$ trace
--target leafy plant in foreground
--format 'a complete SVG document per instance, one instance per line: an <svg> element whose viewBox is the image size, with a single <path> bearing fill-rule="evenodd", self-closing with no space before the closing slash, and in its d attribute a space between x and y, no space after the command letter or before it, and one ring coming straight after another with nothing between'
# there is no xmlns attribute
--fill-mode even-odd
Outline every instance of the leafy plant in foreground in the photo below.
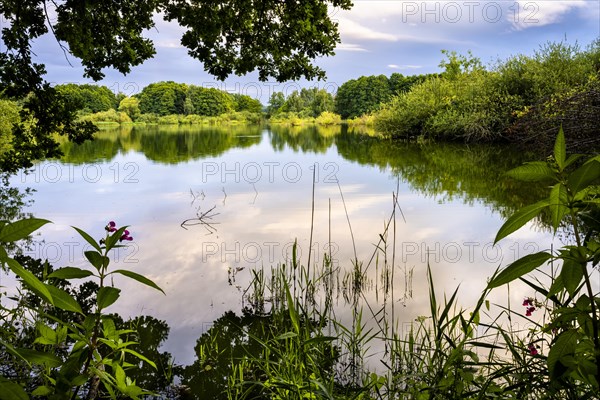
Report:
<svg viewBox="0 0 600 400"><path fill-rule="evenodd" d="M150 393L137 386L133 380L127 376L127 371L138 366L143 361L156 369L155 363L131 348L138 343L127 338L136 331L130 329L118 329L113 316L106 314L105 309L114 303L120 297L120 290L109 283L109 278L116 273L162 291L154 282L134 272L120 269L109 271L109 252L113 249L124 246L120 242L133 240L126 227L118 228L112 220L106 227L106 236L98 242L82 230L75 228L93 249L83 253L95 269L91 270L69 267L64 267L44 275L41 280L8 254L5 247L25 237L50 221L31 218L9 223L5 221L0 223L0 261L14 273L41 302L38 308L29 310L35 317L35 348L18 348L8 341L0 342L7 352L30 367L35 366L38 373L35 388L29 391L27 382L0 376L0 396L1 400L26 399L30 396L41 396L51 399L76 399L81 398L96 399L104 389L112 399L122 395L133 398ZM68 292L57 285L56 281L94 277L99 283L92 312L84 311L82 304ZM73 318L60 319L53 313L47 311L49 306L73 314ZM62 354L58 349L66 350Z"/></svg>
<svg viewBox="0 0 600 400"><path fill-rule="evenodd" d="M525 181L547 181L552 183L548 198L527 206L513 214L498 231L495 242L506 237L543 212L547 212L555 232L561 226L567 226L572 232L575 244L563 246L556 254L544 251L522 257L494 276L489 283L488 288L495 288L519 278L552 302L551 321L543 329L543 333L551 335L550 350L546 358L551 390L555 391L577 387L581 396L598 394L600 378L600 297L593 287L591 277L600 260L600 209L600 187L597 183L600 176L600 156L594 156L581 163L581 155L567 155L564 135L561 128L555 142L554 153L545 161L529 162L508 172L511 177ZM525 280L523 276L549 262L560 266L560 272L548 290ZM531 353L537 353L537 349L533 346Z"/></svg>

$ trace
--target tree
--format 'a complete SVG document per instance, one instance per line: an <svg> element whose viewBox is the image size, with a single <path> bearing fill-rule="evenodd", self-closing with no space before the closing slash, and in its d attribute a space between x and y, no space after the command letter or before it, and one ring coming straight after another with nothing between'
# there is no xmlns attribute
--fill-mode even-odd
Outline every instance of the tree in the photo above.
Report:
<svg viewBox="0 0 600 400"><path fill-rule="evenodd" d="M280 111L281 108L285 102L285 95L281 92L275 92L271 94L267 108L267 112L269 116L273 115Z"/></svg>
<svg viewBox="0 0 600 400"><path fill-rule="evenodd" d="M153 83L143 88L140 94L138 95L140 111L145 114L150 113L156 114L162 116L174 114L184 114L184 109L187 89L187 85L178 83L171 81L166 82L161 82Z"/></svg>
<svg viewBox="0 0 600 400"><path fill-rule="evenodd" d="M75 84L66 84L64 85L57 85L56 88L60 94L61 94L77 103L80 108L87 112L95 113L108 110L119 105L116 102L116 96L108 87L88 84L79 85Z"/></svg>
<svg viewBox="0 0 600 400"><path fill-rule="evenodd" d="M337 92L335 100L335 111L345 119L357 117L377 110L381 104L391 99L392 93L388 79L384 74L378 76L362 76L356 80L350 80L341 85Z"/></svg>
<svg viewBox="0 0 600 400"><path fill-rule="evenodd" d="M119 103L118 111L124 112L133 120L131 121L136 121L141 114L139 106L139 102L137 98L131 97L126 97Z"/></svg>
<svg viewBox="0 0 600 400"><path fill-rule="evenodd" d="M194 109L194 114L205 116L217 116L230 111L234 110L234 100L229 94L221 90L214 88L207 88L191 85L188 89L186 93L187 98L190 99Z"/></svg>
<svg viewBox="0 0 600 400"><path fill-rule="evenodd" d="M235 102L235 111L248 111L254 113L261 113L263 108L263 107L260 101L251 97L247 95L237 94L231 94Z"/></svg>
<svg viewBox="0 0 600 400"><path fill-rule="evenodd" d="M0 16L3 20L2 40L5 51L0 55L0 92L4 98L15 100L25 99L21 121L36 120L36 124L27 133L23 122L13 124L13 147L0 161L1 169L14 171L18 168L32 166L32 160L61 155L57 144L50 135L57 132L78 143L91 138L96 129L91 123L75 122L77 105L68 101L44 80L45 66L35 62L31 47L34 40L51 31L59 42L64 52L80 60L87 77L98 80L104 76L103 68L113 68L125 75L132 67L141 64L155 54L153 42L143 35L155 26L154 16L161 13L167 21L176 21L186 29L180 42L189 49L189 54L203 63L205 70L221 80L234 73L240 76L257 69L260 80L265 81L272 77L280 81L302 78L324 78L324 71L311 62L318 57L332 55L339 40L338 24L330 19L328 6L349 9L352 5L351 0L309 0L305 1L255 0L209 1L150 0L144 1L124 0L116 2L83 2L76 0L67 0L60 2L5 0L0 3Z"/></svg>

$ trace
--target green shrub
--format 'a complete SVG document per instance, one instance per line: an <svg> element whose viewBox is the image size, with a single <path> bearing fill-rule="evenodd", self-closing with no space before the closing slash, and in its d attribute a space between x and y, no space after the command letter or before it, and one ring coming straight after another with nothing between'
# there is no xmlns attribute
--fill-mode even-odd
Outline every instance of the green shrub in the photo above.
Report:
<svg viewBox="0 0 600 400"><path fill-rule="evenodd" d="M341 116L338 114L332 113L334 112L324 111L326 112L322 112L315 120L315 124L316 123L320 125L337 125L341 124Z"/></svg>
<svg viewBox="0 0 600 400"><path fill-rule="evenodd" d="M165 125L176 125L180 123L180 115L172 114L170 115L162 116L158 118L158 124Z"/></svg>

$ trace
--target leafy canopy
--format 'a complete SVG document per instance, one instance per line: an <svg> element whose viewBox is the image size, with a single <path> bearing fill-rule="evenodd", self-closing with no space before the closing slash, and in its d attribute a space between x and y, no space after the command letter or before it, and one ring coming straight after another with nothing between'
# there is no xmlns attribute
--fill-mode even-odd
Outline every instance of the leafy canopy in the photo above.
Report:
<svg viewBox="0 0 600 400"><path fill-rule="evenodd" d="M68 102L44 80L45 66L35 62L31 47L34 40L51 31L65 52L79 59L85 70L85 76L97 80L103 79L105 68L113 68L125 74L155 54L154 44L144 34L155 26L154 18L159 12L168 21L176 21L186 29L180 42L189 49L189 54L203 63L205 70L219 79L224 79L232 74L242 75L257 69L260 81L272 78L282 81L304 77L308 79L324 78L325 72L311 61L318 57L332 55L339 40L338 26L329 16L328 6L349 9L352 5L351 0L237 0L229 1L135 0L82 2L78 0L68 0L60 2L6 0L0 3L0 16L5 22L2 32L3 51L0 55L0 96L15 100L26 99L21 112L21 121L36 120L35 124L16 123L13 129L13 149L5 154L0 161L0 168L9 171L31 166L32 160L61 155L56 142L50 137L51 133L64 134L77 143L89 139L96 130L91 123L75 122L76 105Z"/></svg>

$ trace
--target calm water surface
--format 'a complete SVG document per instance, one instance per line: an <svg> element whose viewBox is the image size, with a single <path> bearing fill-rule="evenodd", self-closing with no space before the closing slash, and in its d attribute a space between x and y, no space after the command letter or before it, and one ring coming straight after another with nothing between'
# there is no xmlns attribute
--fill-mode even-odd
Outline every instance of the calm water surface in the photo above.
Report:
<svg viewBox="0 0 600 400"><path fill-rule="evenodd" d="M394 309L399 321L408 321L429 313L425 272L428 259L439 291L449 292L461 284L460 301L467 307L473 304L493 271L520 256L549 247L553 237L544 228L530 224L497 246L491 245L496 232L510 211L542 196L545 189L522 185L504 178L503 172L532 157L507 147L394 143L337 127L328 129L273 127L184 128L152 127L101 131L95 141L81 146L63 143L64 159L39 163L29 175L18 175L13 181L16 185L36 189L31 213L54 222L44 227L30 255L49 259L53 265L87 267L82 254L86 247L71 226L78 226L100 239L109 220L128 226L135 241L114 255L116 266L144 274L163 287L166 296L127 279L115 279L115 284L124 289L121 298L110 310L127 315L147 314L166 321L172 329L164 350L173 353L176 363L187 364L194 360L193 347L197 338L227 310L240 311L252 270L287 262L296 240L302 263L308 263L314 174L314 224L311 265L321 265L324 254L331 251L340 279L351 269L354 249L366 272L368 285L363 301L375 304L382 299L381 266L384 254L375 247L387 247L388 262L394 264ZM386 236L387 245L379 243L393 209L394 192L400 209ZM343 320L350 315L340 283L337 316ZM517 302L531 293L524 287L514 286L510 294ZM506 292L497 290L490 299L506 299ZM368 261L378 252L379 264Z"/></svg>

